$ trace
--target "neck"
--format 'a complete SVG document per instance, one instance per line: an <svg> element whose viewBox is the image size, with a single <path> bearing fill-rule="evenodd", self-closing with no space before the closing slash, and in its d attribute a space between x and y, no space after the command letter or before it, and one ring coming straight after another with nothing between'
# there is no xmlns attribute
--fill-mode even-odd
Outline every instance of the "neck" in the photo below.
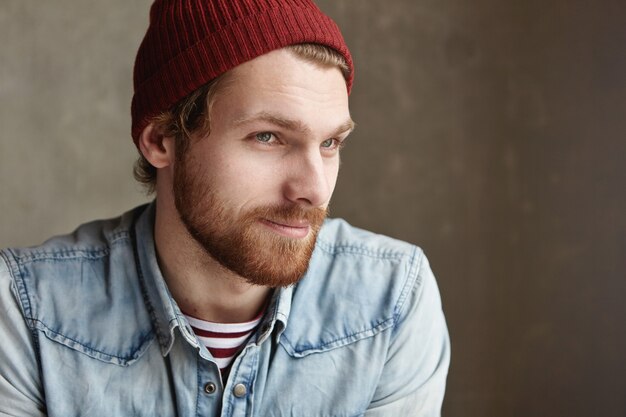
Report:
<svg viewBox="0 0 626 417"><path fill-rule="evenodd" d="M172 200L159 199L157 195L156 214L154 230L156 251L160 268L171 293L182 311L203 320L224 323L234 323L252 320L260 312L271 292L270 288L250 284L241 277L220 265L193 239L181 221Z"/></svg>

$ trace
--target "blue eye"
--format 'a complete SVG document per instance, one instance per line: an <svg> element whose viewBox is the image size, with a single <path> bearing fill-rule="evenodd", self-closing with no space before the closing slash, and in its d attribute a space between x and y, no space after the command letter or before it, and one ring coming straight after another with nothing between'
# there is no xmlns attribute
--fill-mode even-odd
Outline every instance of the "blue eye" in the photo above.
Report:
<svg viewBox="0 0 626 417"><path fill-rule="evenodd" d="M328 150L333 150L341 148L342 144L342 141L333 138L325 140L320 144L321 148Z"/></svg>
<svg viewBox="0 0 626 417"><path fill-rule="evenodd" d="M270 142L274 134L267 132L256 133L256 139L260 142L265 143Z"/></svg>

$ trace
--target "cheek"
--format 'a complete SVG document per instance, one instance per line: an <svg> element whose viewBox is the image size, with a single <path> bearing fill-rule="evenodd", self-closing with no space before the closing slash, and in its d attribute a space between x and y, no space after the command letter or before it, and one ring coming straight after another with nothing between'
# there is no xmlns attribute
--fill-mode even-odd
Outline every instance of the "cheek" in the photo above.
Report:
<svg viewBox="0 0 626 417"><path fill-rule="evenodd" d="M226 161L219 161L213 169L211 169L216 186L224 197L235 203L243 205L250 201L256 201L273 195L279 188L278 179L282 175L273 163L269 161L260 161L249 158L237 158Z"/></svg>
<svg viewBox="0 0 626 417"><path fill-rule="evenodd" d="M335 187L337 181L340 164L339 156L330 160L325 166L326 173L327 183L332 193Z"/></svg>

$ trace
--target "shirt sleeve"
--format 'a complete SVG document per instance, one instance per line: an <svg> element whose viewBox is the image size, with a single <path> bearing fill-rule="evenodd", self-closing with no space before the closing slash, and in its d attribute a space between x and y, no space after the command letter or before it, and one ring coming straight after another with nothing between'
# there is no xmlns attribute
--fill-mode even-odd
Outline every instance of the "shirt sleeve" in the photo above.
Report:
<svg viewBox="0 0 626 417"><path fill-rule="evenodd" d="M14 280L4 259L0 252L0 333L2 337L0 343L0 416L28 417L45 416L45 408L38 365L31 332L26 323L19 304Z"/></svg>
<svg viewBox="0 0 626 417"><path fill-rule="evenodd" d="M372 401L364 416L371 417L433 417L440 416L450 358L450 342L436 282L426 258L419 249L415 259L416 266L409 273L409 278L398 303L398 318L394 327L394 332L383 371Z"/></svg>

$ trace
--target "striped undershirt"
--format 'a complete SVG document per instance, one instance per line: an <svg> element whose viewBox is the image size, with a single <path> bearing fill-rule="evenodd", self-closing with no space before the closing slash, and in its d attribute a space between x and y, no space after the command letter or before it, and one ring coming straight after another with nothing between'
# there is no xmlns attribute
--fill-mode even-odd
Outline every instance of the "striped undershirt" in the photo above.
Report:
<svg viewBox="0 0 626 417"><path fill-rule="evenodd" d="M244 346L250 336L262 320L263 314L261 313L256 318L251 321L242 323L218 323L206 321L184 314L200 342L205 345L215 360L223 375L227 375L231 364L237 354Z"/></svg>

